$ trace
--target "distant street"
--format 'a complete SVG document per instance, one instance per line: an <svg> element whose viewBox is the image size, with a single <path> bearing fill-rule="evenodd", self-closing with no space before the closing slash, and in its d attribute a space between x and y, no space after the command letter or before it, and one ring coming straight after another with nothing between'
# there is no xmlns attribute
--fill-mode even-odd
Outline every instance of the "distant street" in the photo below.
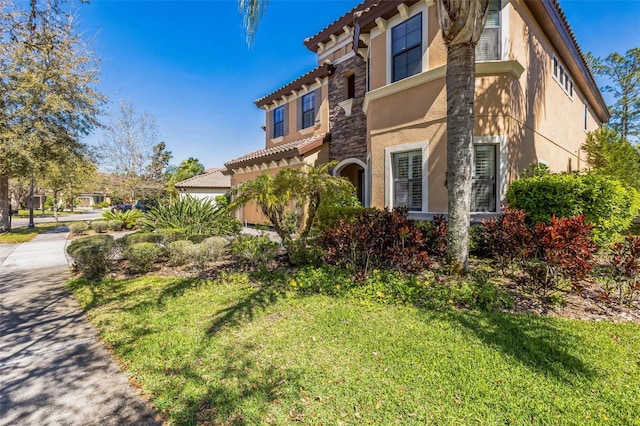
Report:
<svg viewBox="0 0 640 426"><path fill-rule="evenodd" d="M81 221L94 220L100 218L102 215L102 211L85 211L79 214L65 215L60 215L58 219L60 222ZM20 218L12 217L12 228L17 228L26 227L29 222L29 218ZM52 217L34 217L34 223L47 223L54 222L54 218Z"/></svg>

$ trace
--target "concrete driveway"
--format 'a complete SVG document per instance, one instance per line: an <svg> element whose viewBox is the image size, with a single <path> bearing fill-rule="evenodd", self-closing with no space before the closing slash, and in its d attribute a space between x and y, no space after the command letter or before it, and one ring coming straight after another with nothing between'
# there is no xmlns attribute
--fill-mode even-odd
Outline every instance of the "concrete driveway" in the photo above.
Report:
<svg viewBox="0 0 640 426"><path fill-rule="evenodd" d="M98 339L95 329L90 325L75 299L63 285L69 277L67 261L65 256L66 230L62 228L61 232L39 235L33 241L15 246L0 245L0 425L161 425L162 421L131 386Z"/></svg>

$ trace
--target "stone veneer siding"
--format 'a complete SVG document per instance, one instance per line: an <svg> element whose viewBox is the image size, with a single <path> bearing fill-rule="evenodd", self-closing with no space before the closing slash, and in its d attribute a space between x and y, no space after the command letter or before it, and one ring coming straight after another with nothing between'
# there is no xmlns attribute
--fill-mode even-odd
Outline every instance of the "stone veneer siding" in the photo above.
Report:
<svg viewBox="0 0 640 426"><path fill-rule="evenodd" d="M363 106L366 89L366 64L364 59L357 55L335 65L334 75L329 79L329 122L331 137L329 152L330 160L335 160L339 162L348 158L355 158L365 162L367 154L366 133L366 116L363 111ZM346 116L344 111L338 104L345 99L345 86L347 81L345 76L355 71L355 95L350 117Z"/></svg>

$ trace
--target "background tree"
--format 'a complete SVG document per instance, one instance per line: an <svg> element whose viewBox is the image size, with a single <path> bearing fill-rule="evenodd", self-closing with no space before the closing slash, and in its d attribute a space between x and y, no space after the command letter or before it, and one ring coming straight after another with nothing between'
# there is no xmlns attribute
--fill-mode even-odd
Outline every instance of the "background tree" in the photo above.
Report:
<svg viewBox="0 0 640 426"><path fill-rule="evenodd" d="M87 155L78 155L72 154L62 160L54 161L48 163L46 169L41 174L38 181L43 188L52 192L53 204L53 211L55 222L58 222L58 213L59 197L61 193L73 197L79 193L85 187L86 183L94 181L97 168L95 164Z"/></svg>
<svg viewBox="0 0 640 426"><path fill-rule="evenodd" d="M175 170L170 176L167 184L169 193L174 196L178 195L177 189L175 188L175 184L183 181L192 177L197 176L204 173L205 169L203 165L195 158L191 157L182 162Z"/></svg>
<svg viewBox="0 0 640 426"><path fill-rule="evenodd" d="M472 174L475 85L476 70L475 65L475 48L484 29L489 0L435 0L438 19L447 51L446 87L447 95L447 177L448 199L448 242L447 257L457 270L468 270L470 210Z"/></svg>
<svg viewBox="0 0 640 426"><path fill-rule="evenodd" d="M583 148L587 155L586 159L589 166L603 174L614 178L640 191L640 151L614 129L604 126L588 134Z"/></svg>
<svg viewBox="0 0 640 426"><path fill-rule="evenodd" d="M151 162L147 168L146 176L148 191L147 198L157 199L166 194L167 183L170 176L169 170L169 162L172 157L171 151L166 151L166 143L161 142L153 147L153 153L151 157Z"/></svg>
<svg viewBox="0 0 640 426"><path fill-rule="evenodd" d="M1 3L0 28L0 164L0 229L7 229L9 217L8 180L10 176L23 176L43 168L47 161L55 160L67 152L80 152L83 148L80 138L89 133L98 125L97 116L104 99L92 86L98 81L98 70L91 51L83 44L75 29L75 15L63 9L61 0L31 0L25 9L25 2Z"/></svg>
<svg viewBox="0 0 640 426"><path fill-rule="evenodd" d="M640 142L640 48L632 48L623 56L615 52L604 58L599 58L589 53L587 59L592 70L607 80L608 84L601 87L601 91L613 94L615 103L609 106L611 115L610 126L618 132L623 138L635 143Z"/></svg>
<svg viewBox="0 0 640 426"><path fill-rule="evenodd" d="M112 114L106 130L106 135L99 147L101 162L105 169L120 178L119 186L132 201L141 196L148 196L160 190L155 179L163 162L166 164L172 155L164 150L165 143L158 141L158 130L153 116L144 112L136 113L131 102L122 101L117 112Z"/></svg>

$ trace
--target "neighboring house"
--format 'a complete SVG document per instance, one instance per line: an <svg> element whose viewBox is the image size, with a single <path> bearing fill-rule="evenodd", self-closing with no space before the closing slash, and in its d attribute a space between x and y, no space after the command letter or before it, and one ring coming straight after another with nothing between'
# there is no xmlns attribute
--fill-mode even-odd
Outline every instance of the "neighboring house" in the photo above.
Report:
<svg viewBox="0 0 640 426"><path fill-rule="evenodd" d="M407 206L412 218L428 218L447 211L446 166L446 50L439 27L433 1L366 0L317 34L305 40L305 46L317 54L319 67L255 102L266 114L266 148L227 162L232 188L268 169L274 172L284 167L298 167L303 163L315 165L332 160L338 161L333 174L348 178L355 186L364 205L378 208ZM475 218L497 212L505 199L507 185L532 163L544 163L553 171L578 170L585 167L585 154L580 150L586 134L610 118L607 108L557 0L529 1L492 0L486 26L476 50L477 68L473 165L472 214ZM254 207L248 206L239 214L248 222L260 222L264 220Z"/></svg>
<svg viewBox="0 0 640 426"><path fill-rule="evenodd" d="M217 196L226 195L230 190L230 184L231 180L230 176L223 174L225 168L206 169L204 173L175 184L175 187L178 189L180 198L189 195L198 199L210 198L213 202Z"/></svg>
<svg viewBox="0 0 640 426"><path fill-rule="evenodd" d="M75 198L80 200L81 206L86 207L90 207L96 204L100 203L105 202L111 203L110 197L106 193L102 192L94 192L90 193L88 192L86 193L82 193L78 194Z"/></svg>

